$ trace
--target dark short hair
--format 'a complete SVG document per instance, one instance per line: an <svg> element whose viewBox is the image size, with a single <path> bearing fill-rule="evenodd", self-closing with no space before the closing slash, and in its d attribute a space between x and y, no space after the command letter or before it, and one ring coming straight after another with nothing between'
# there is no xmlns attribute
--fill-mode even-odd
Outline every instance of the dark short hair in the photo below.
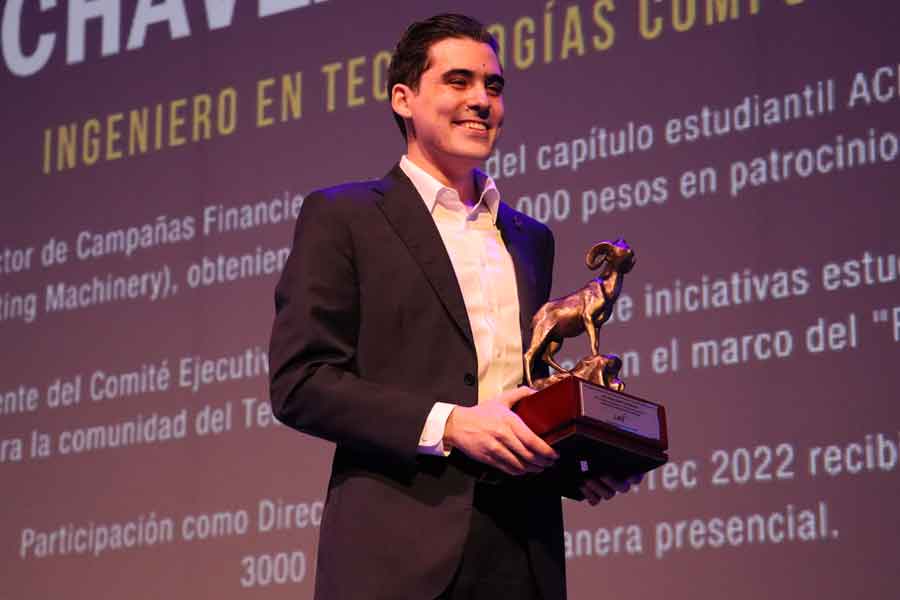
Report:
<svg viewBox="0 0 900 600"><path fill-rule="evenodd" d="M468 16L457 14L440 14L420 22L416 22L409 26L397 44L388 67L388 92L389 96L395 84L402 83L417 92L422 75L429 66L428 52L432 45L446 38L467 38L487 44L499 55L499 46L493 35L478 21ZM407 135L404 119L392 110L393 116L405 140Z"/></svg>

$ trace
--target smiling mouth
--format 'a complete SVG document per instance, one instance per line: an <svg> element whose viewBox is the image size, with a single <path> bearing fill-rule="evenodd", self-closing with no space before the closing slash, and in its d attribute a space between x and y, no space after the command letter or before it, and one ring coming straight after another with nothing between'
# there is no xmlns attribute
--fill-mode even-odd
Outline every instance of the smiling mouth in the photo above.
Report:
<svg viewBox="0 0 900 600"><path fill-rule="evenodd" d="M454 123L457 125L473 131L486 132L491 128L485 123L480 121L458 121Z"/></svg>

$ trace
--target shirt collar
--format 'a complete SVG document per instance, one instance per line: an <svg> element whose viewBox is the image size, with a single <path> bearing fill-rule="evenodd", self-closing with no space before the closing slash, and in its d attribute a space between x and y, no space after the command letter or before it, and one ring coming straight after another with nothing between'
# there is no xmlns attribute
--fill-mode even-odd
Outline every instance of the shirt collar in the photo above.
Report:
<svg viewBox="0 0 900 600"><path fill-rule="evenodd" d="M410 160L407 155L403 155L399 164L402 171L406 174L421 197L430 213L434 210L439 194L449 192L458 200L455 190L444 185L440 181ZM480 191L479 200L476 204L474 210L482 203L491 214L492 220L496 224L500 199L499 192L493 179L479 169L474 169L474 173L476 189Z"/></svg>

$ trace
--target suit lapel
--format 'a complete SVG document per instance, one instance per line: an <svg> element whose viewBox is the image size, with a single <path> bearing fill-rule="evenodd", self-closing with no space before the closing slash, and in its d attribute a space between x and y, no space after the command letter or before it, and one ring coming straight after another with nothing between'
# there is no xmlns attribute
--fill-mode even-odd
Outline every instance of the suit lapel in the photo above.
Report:
<svg viewBox="0 0 900 600"><path fill-rule="evenodd" d="M463 297L451 261L435 224L418 193L399 166L395 166L386 177L371 188L379 194L376 203L421 269L452 319L470 345L475 348Z"/></svg>
<svg viewBox="0 0 900 600"><path fill-rule="evenodd" d="M497 224L505 244L510 254L514 266L519 303L520 325L522 337L523 349L529 346L531 335L531 320L539 307L537 281L532 247L525 233L521 219L511 208L501 202L499 206Z"/></svg>

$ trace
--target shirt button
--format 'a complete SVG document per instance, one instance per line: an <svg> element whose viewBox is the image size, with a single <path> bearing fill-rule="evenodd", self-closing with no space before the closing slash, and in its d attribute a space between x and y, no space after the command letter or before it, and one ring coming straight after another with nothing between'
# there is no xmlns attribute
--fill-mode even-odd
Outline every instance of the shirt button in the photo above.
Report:
<svg viewBox="0 0 900 600"><path fill-rule="evenodd" d="M471 373L468 372L464 374L464 381L465 385L470 386L471 386L475 385L476 381L477 381L475 376Z"/></svg>

